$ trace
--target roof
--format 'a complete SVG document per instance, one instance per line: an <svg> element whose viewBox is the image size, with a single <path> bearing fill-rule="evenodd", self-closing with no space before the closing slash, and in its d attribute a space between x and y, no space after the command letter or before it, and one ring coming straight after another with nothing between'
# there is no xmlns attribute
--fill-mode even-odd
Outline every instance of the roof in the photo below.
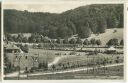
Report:
<svg viewBox="0 0 128 83"><path fill-rule="evenodd" d="M9 44L5 46L7 50L8 49L21 49L16 46L17 45L10 44Z"/></svg>

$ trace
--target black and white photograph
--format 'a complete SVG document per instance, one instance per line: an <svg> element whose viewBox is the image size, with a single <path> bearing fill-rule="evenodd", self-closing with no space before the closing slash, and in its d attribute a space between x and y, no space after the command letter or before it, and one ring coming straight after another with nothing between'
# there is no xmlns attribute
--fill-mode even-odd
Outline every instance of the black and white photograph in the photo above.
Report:
<svg viewBox="0 0 128 83"><path fill-rule="evenodd" d="M7 3L3 4L3 13L4 11L3 17L4 23L3 34L4 60L3 64L4 76L4 80L72 80L76 79L87 80L124 80L124 38L124 5L119 3L105 4L107 3L91 3L87 3L79 2L75 3L75 2L71 3L67 1L68 2L62 3L23 3Z"/></svg>

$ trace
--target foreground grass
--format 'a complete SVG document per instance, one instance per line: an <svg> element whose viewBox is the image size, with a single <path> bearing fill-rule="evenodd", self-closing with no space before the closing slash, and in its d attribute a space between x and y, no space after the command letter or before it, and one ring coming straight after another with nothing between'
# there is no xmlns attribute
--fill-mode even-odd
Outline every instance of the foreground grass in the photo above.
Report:
<svg viewBox="0 0 128 83"><path fill-rule="evenodd" d="M117 66L105 68L100 68L92 70L86 71L80 71L74 72L62 73L45 75L31 76L27 77L29 78L20 78L20 80L58 80L73 79L114 79L112 80L116 79L119 80L123 80L124 73L122 72L124 72L123 69L123 65L119 66ZM16 78L7 77L9 78L5 78L5 80L16 80L19 78L15 77Z"/></svg>

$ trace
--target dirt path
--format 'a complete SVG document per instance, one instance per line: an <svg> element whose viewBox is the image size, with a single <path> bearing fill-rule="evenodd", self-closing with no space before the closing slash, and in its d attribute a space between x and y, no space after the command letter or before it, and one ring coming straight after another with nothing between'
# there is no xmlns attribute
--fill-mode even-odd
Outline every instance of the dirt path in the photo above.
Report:
<svg viewBox="0 0 128 83"><path fill-rule="evenodd" d="M74 72L86 70L90 70L94 68L92 67L88 68L84 68L74 69L61 71L51 72L47 73L43 73L41 72L33 74L29 74L29 76L34 76L43 75L54 74L63 73ZM9 74L4 77L17 77L18 73L19 72L15 73L17 72L10 74ZM117 64L107 65L105 67L110 67L123 65L123 63L121 63ZM102 68L105 66L103 66L99 67ZM23 77L24 75L21 76L20 74L20 77Z"/></svg>
<svg viewBox="0 0 128 83"><path fill-rule="evenodd" d="M52 67L51 66L58 63L62 58L66 57L68 56L62 56L64 55L56 57L55 58L53 61L54 62L49 63L48 66L48 67Z"/></svg>
<svg viewBox="0 0 128 83"><path fill-rule="evenodd" d="M49 62L48 67L50 67L55 64L59 63L57 62L63 57L57 57L53 60L54 61L50 63Z"/></svg>

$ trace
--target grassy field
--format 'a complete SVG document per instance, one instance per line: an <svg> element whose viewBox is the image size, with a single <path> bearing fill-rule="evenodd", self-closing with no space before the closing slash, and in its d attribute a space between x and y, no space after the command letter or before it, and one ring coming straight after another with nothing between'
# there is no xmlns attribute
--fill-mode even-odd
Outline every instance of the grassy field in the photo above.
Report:
<svg viewBox="0 0 128 83"><path fill-rule="evenodd" d="M32 54L39 54L39 62L48 61L48 63L52 62L54 59L54 58L65 54L66 53L70 53L70 51L59 51L53 50L49 50L35 49L30 49L29 52L30 54L28 55L32 55L35 56ZM55 55L59 53L60 53L62 54L60 55Z"/></svg>
<svg viewBox="0 0 128 83"><path fill-rule="evenodd" d="M76 52L76 54L70 55L70 52L72 51L64 51L50 50L34 49L30 49L29 52L30 52L28 56L38 56L38 59L40 63L47 61L49 63L53 62L54 61L56 57L62 57L57 61L58 62L54 64L55 68L54 69L49 68L48 71L52 72L56 71L73 69L78 68L85 68L89 66L90 67L94 67L98 66L97 62L98 63L103 66L103 62L106 58L106 65L111 64L117 63L116 62L118 56L119 58L119 63L123 63L124 56L122 55L124 54L104 54L100 53L96 55L88 55L84 52ZM123 79L123 66L116 66L114 67L110 67L105 70L106 69L101 68L93 70L86 71L82 71L71 73L66 73L56 74L37 76L29 76L29 79L45 79L43 80L52 79L100 79ZM32 60L28 63L29 60L21 60L25 63L21 63L23 64L29 64L28 65L25 66L30 66L33 62ZM33 73L40 73L44 71L42 71L37 71ZM4 78L7 79L16 79L18 78L13 78L9 77L11 78ZM27 79L25 78L20 78L23 79ZM31 67L33 66L32 64ZM59 52L59 56L58 54Z"/></svg>
<svg viewBox="0 0 128 83"><path fill-rule="evenodd" d="M45 75L34 76L30 76L27 78L19 78L22 80L28 80L26 79L32 80L30 79L37 80L41 80L39 79L44 80L61 80L70 79L68 80L73 79L107 79L111 80L109 79L118 80L123 80L124 76L123 78L124 73L122 72L124 72L123 69L123 65L121 66L117 66L105 68L101 68L93 70L85 71L72 72L68 73L55 74ZM6 78L4 79L13 80L17 80L17 77L13 78Z"/></svg>
<svg viewBox="0 0 128 83"><path fill-rule="evenodd" d="M111 60L111 63L115 63L115 61L117 58L118 56L121 61L120 62L124 61L123 60L123 56L122 54L118 55L120 54L115 55L117 54L113 54L107 55L109 54L104 54L100 53L96 55L89 55L89 56L84 52L76 52L76 54L74 55L70 55L70 52L72 51L64 51L50 50L35 49L30 49L30 53L33 54L39 54L39 62L48 61L48 63L52 62L56 57L61 57L61 59L57 62L59 63L55 64L57 66L61 64L67 64L72 65L77 64L75 65L80 64L88 65L86 64L90 63L102 62L102 60L106 59L108 62L108 64ZM56 55L56 53L60 53L60 55Z"/></svg>
<svg viewBox="0 0 128 83"><path fill-rule="evenodd" d="M118 40L122 40L123 38L123 28L117 28L113 29L106 29L106 32L98 35L92 34L91 35L88 39L95 38L96 39L100 39L102 43L102 45L106 45L106 44L110 39L117 38ZM116 30L116 32L113 31Z"/></svg>
<svg viewBox="0 0 128 83"><path fill-rule="evenodd" d="M78 67L83 66L87 66L87 64L91 64L95 65L95 63L102 63L104 59L105 61L105 58L108 62L108 65L111 61L111 64L115 63L115 61L117 58L118 56L119 58L121 63L123 60L123 56L122 54L118 55L120 54L115 55L117 54L113 54L107 55L109 54L104 54L100 53L96 55L88 55L84 52L76 52L76 54L74 55L70 55L70 52L72 51L64 51L50 50L34 49L30 49L29 52L28 57L29 57L28 59L22 58L21 58L20 62L21 60L21 64L23 64L23 67L25 63L26 65L24 66L31 66L32 68L33 64L32 65L33 61L31 57L32 56L34 56L38 57L38 62L41 63L45 62L52 63L55 59L56 57L60 57L60 58L55 65L56 67L56 69L63 69L61 68L63 64L64 65L67 65L68 63L68 66L74 66ZM8 58L9 56L9 61L10 59L12 63L15 64L14 62L15 58L14 59L15 55L9 55ZM18 61L17 64L18 66Z"/></svg>

